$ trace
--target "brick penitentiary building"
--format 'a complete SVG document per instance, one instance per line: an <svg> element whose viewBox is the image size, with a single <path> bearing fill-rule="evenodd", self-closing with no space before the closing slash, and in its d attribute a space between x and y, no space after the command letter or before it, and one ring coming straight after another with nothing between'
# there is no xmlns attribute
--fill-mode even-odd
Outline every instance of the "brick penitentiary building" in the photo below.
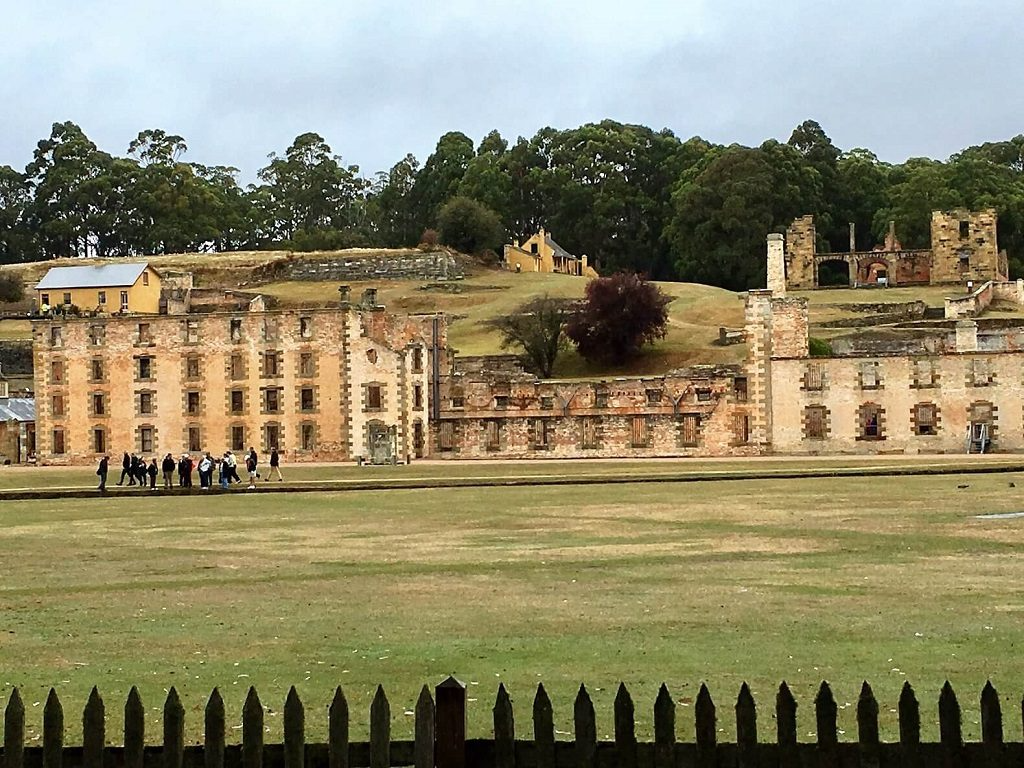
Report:
<svg viewBox="0 0 1024 768"><path fill-rule="evenodd" d="M289 461L337 460L400 461L425 454L429 427L428 394L435 363L446 351L446 325L440 316L405 316L389 313L376 303L376 292L368 289L359 305L343 300L338 308L267 311L212 312L204 314L103 316L34 321L34 371L37 402L37 452L40 463L84 463L106 453L136 452L148 456L204 451L281 450Z"/></svg>

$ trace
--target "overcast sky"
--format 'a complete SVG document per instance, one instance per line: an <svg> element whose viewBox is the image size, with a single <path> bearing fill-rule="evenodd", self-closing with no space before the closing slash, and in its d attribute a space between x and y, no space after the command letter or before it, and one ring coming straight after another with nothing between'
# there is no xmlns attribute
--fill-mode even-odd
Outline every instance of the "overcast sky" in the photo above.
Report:
<svg viewBox="0 0 1024 768"><path fill-rule="evenodd" d="M546 126L566 128L609 117L724 143L756 144L771 136L785 141L795 124L816 118L840 148L867 147L892 163L920 155L943 158L968 145L1024 134L1024 0L510 0L500 3L442 0L379 2L368 0L0 0L0 163L22 169L54 121L74 120L105 151L121 155L138 131L155 127L186 137L189 161L240 167L242 181L251 181L270 151L282 152L300 132L318 131L344 160L371 176L411 152L423 161L444 131L459 130L477 141L495 127L510 141Z"/></svg>

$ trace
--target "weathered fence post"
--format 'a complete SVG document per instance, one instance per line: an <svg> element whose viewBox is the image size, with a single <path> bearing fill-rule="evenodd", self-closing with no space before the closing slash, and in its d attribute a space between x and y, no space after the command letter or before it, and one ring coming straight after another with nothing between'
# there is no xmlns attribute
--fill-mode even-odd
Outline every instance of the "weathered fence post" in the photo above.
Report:
<svg viewBox="0 0 1024 768"><path fill-rule="evenodd" d="M696 765L700 768L714 768L716 764L717 736L716 709L706 684L702 683L695 701Z"/></svg>
<svg viewBox="0 0 1024 768"><path fill-rule="evenodd" d="M378 685L370 710L370 768L390 768L391 715L390 706L382 685Z"/></svg>
<svg viewBox="0 0 1024 768"><path fill-rule="evenodd" d="M224 704L219 690L216 686L210 695L204 711L204 768L224 768L226 730L226 720Z"/></svg>
<svg viewBox="0 0 1024 768"><path fill-rule="evenodd" d="M284 719L284 746L285 768L304 768L305 759L304 754L305 739L304 722L304 708L299 696L295 687L291 686L286 698L283 715Z"/></svg>
<svg viewBox="0 0 1024 768"><path fill-rule="evenodd" d="M434 768L435 724L435 706L428 687L424 685L421 691L415 710L415 727L414 760L415 768Z"/></svg>
<svg viewBox="0 0 1024 768"><path fill-rule="evenodd" d="M616 764L622 768L635 768L637 760L637 742L635 732L635 710L633 702L625 684L620 682L614 702L614 736L617 760Z"/></svg>
<svg viewBox="0 0 1024 768"><path fill-rule="evenodd" d="M990 768L997 768L1001 765L1004 752L1004 746L1003 727L1001 709L998 694L991 681L987 681L983 689L980 702L981 712L982 741Z"/></svg>
<svg viewBox="0 0 1024 768"><path fill-rule="evenodd" d="M574 703L574 729L576 762L577 768L594 768L597 764L597 737L595 712L593 704L585 685L581 685Z"/></svg>
<svg viewBox="0 0 1024 768"><path fill-rule="evenodd" d="M174 686L172 686L165 701L163 713L163 762L164 768L182 768L184 749L184 710Z"/></svg>
<svg viewBox="0 0 1024 768"><path fill-rule="evenodd" d="M797 743L797 703L785 681L780 684L776 698L777 742L779 768L797 768L800 764Z"/></svg>
<svg viewBox="0 0 1024 768"><path fill-rule="evenodd" d="M466 768L466 686L454 677L450 676L435 687L436 728L435 757L437 768Z"/></svg>
<svg viewBox="0 0 1024 768"><path fill-rule="evenodd" d="M880 761L880 744L878 718L879 711L877 701L868 682L864 680L858 701L857 708L858 739L861 768L878 768Z"/></svg>
<svg viewBox="0 0 1024 768"><path fill-rule="evenodd" d="M900 744L903 764L909 768L914 768L920 764L920 717L919 704L910 682L904 682L898 702Z"/></svg>
<svg viewBox="0 0 1024 768"><path fill-rule="evenodd" d="M63 710L61 704L54 688L51 688L44 706L43 721L43 768L61 768L62 762L64 727Z"/></svg>
<svg viewBox="0 0 1024 768"><path fill-rule="evenodd" d="M676 717L675 704L665 683L660 687L654 706L654 764L655 768L673 768L675 763L676 731Z"/></svg>
<svg viewBox="0 0 1024 768"><path fill-rule="evenodd" d="M756 706L747 682L743 682L735 705L737 748L737 765L741 768L751 768L756 765L757 735Z"/></svg>
<svg viewBox="0 0 1024 768"><path fill-rule="evenodd" d="M24 761L25 711L18 687L13 687L4 715L4 768L22 768Z"/></svg>
<svg viewBox="0 0 1024 768"><path fill-rule="evenodd" d="M329 768L349 768L349 710L347 700L341 687L338 685L329 709L329 723L328 727L329 743Z"/></svg>
<svg viewBox="0 0 1024 768"><path fill-rule="evenodd" d="M534 738L536 753L536 760L538 768L555 768L555 740L552 705L543 684L539 684L533 705Z"/></svg>
<svg viewBox="0 0 1024 768"><path fill-rule="evenodd" d="M82 725L83 729L83 768L103 768L103 756L105 744L105 711L104 704L96 686L94 686L84 708Z"/></svg>
<svg viewBox="0 0 1024 768"><path fill-rule="evenodd" d="M951 685L947 679L940 693L939 702L939 715L940 737L943 755L943 763L946 768L955 768L963 763L963 746L961 712L956 695Z"/></svg>
<svg viewBox="0 0 1024 768"><path fill-rule="evenodd" d="M837 768L839 764L838 747L838 725L837 721L838 709L834 696L827 681L822 681L815 699L815 709L819 768Z"/></svg>
<svg viewBox="0 0 1024 768"><path fill-rule="evenodd" d="M143 768L144 760L145 730L145 713L143 703L136 686L132 686L126 699L124 710L124 768Z"/></svg>
<svg viewBox="0 0 1024 768"><path fill-rule="evenodd" d="M264 740L264 711L256 689L250 685L242 711L242 768L262 768Z"/></svg>
<svg viewBox="0 0 1024 768"><path fill-rule="evenodd" d="M493 711L493 719L495 759L495 768L514 768L516 762L515 745L514 715L511 701L507 691L502 683L500 682Z"/></svg>

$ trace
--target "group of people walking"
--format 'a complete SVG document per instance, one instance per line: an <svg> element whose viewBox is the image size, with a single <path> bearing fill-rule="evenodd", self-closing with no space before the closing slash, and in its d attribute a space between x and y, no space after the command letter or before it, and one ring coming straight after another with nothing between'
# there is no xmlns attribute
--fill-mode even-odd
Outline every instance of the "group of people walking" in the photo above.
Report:
<svg viewBox="0 0 1024 768"><path fill-rule="evenodd" d="M125 452L122 461L122 471L116 485L121 485L138 486L141 490L157 488L157 477L162 473L163 489L175 488L175 475L177 475L177 488L193 488L193 472L198 475L199 487L208 491L212 486L215 473L221 489L229 489L231 484L244 482L238 472L238 460L232 451L227 451L217 458L206 452L195 459L188 453L184 453L177 460L168 452L159 464L155 456L148 463L145 457ZM260 476L259 456L251 446L243 461L248 477L248 489L254 489ZM269 459L270 470L265 480L284 481L280 469L280 456L276 448L271 451ZM105 455L101 459L96 473L99 478L98 490L105 491L109 469L109 456Z"/></svg>

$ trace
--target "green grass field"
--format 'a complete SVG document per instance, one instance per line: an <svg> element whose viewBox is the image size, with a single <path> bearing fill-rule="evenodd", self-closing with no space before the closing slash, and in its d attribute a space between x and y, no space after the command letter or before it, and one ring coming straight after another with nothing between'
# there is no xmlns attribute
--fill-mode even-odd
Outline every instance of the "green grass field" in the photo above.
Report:
<svg viewBox="0 0 1024 768"><path fill-rule="evenodd" d="M855 738L854 706L862 679L870 680L879 699L885 736L895 736L895 701L904 679L913 682L921 701L925 738L934 739L937 691L948 677L960 695L967 738L979 735L977 696L989 677L1003 695L1009 740L1020 739L1019 709L1024 677L1024 560L1017 555L1024 518L977 520L976 514L1020 511L1024 476L995 475L711 482L707 483L437 490L38 501L0 503L0 696L20 685L28 710L29 739L39 739L45 691L56 685L64 702L69 744L78 738L81 708L93 683L106 695L109 740L118 742L123 699L132 683L139 686L150 717L148 737L159 741L159 713L169 685L184 695L189 740L199 740L204 702L213 686L220 686L236 727L247 686L256 685L267 708L268 740L281 739L280 711L289 685L296 684L306 704L308 735L323 739L331 691L343 684L353 712L353 738L365 737L373 688L383 682L391 700L395 736L408 737L417 690L453 673L469 685L469 736L486 736L498 681L508 685L524 729L536 684L542 680L552 696L560 738L571 739L572 699L580 681L594 694L601 736L611 733L611 702L619 680L634 694L640 735L650 735L653 698L664 680L677 700L680 739L692 739L692 700L701 681L707 681L718 705L722 740L734 738L732 707L741 681L750 681L764 721L762 738L770 738L773 691L785 678L800 702L800 738L813 740L813 694L822 678L833 683L846 741Z"/></svg>

